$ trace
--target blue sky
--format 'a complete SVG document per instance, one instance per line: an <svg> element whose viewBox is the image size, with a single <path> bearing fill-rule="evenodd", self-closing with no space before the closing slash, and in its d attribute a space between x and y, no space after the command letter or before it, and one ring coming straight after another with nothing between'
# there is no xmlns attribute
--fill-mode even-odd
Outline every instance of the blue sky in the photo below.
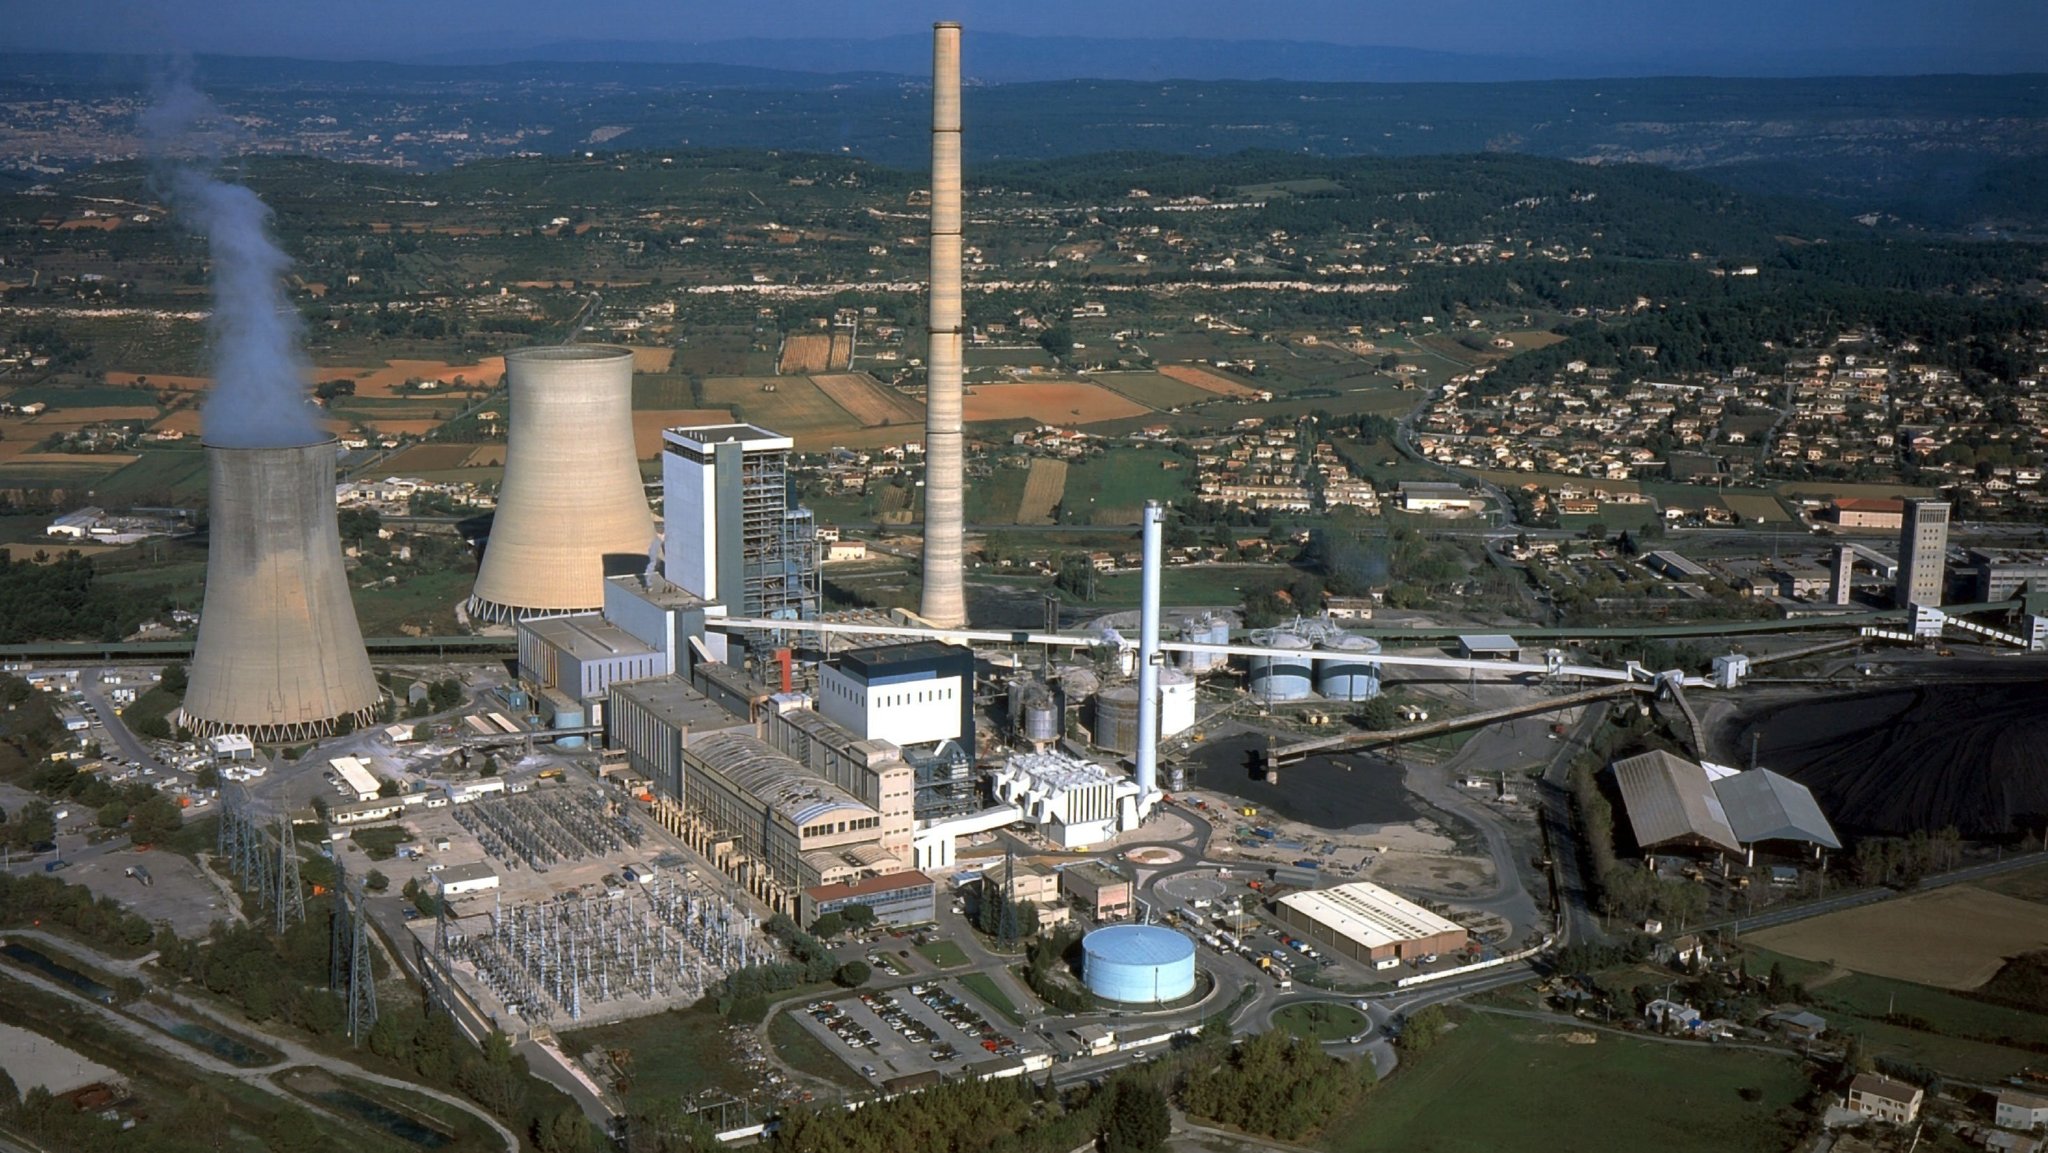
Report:
<svg viewBox="0 0 2048 1153"><path fill-rule="evenodd" d="M936 18L961 19L973 30L1045 35L1288 39L1547 58L1569 73L1574 62L1652 61L1667 71L1738 72L1761 60L1774 72L2048 70L2048 3L2043 0L1257 0L752 0L580 0L0 0L0 25L10 46L31 49L197 52L387 58L443 53L471 45L499 49L549 41L631 39L687 41L750 37L876 37L919 32Z"/></svg>

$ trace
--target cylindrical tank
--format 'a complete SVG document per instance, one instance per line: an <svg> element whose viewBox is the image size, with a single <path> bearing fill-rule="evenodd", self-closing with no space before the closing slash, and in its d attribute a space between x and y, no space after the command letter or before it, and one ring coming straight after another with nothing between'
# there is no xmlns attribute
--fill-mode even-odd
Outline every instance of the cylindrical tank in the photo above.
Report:
<svg viewBox="0 0 2048 1153"><path fill-rule="evenodd" d="M655 533L637 462L632 423L632 350L617 346L567 345L519 349L506 354L510 417L505 471L493 523L469 606L470 616L487 622L602 608L605 577L646 569Z"/></svg>
<svg viewBox="0 0 2048 1153"><path fill-rule="evenodd" d="M1021 722L1021 731L1026 740L1036 743L1048 743L1058 740L1060 736L1060 714L1049 691L1039 687L1034 695L1028 695L1024 703Z"/></svg>
<svg viewBox="0 0 2048 1153"><path fill-rule="evenodd" d="M1316 690L1327 699L1354 702L1368 700L1379 695L1381 688L1381 666L1374 658L1382 647L1373 639L1352 634L1342 633L1326 639L1320 651L1341 654L1335 657L1319 657L1316 663Z"/></svg>
<svg viewBox="0 0 2048 1153"><path fill-rule="evenodd" d="M1312 663L1308 655L1309 642L1291 631L1263 630L1252 634L1252 645L1259 647L1302 651L1301 657L1249 657L1249 684L1251 693L1262 701L1293 701L1306 699L1312 694Z"/></svg>
<svg viewBox="0 0 2048 1153"><path fill-rule="evenodd" d="M1027 696L1030 690L1037 681L1029 672L1019 671L1010 674L1006 679L1006 687L1005 700L1007 708L1007 719L1013 728L1020 726Z"/></svg>
<svg viewBox="0 0 2048 1153"><path fill-rule="evenodd" d="M295 742L333 734L341 717L363 726L373 718L380 692L369 663L345 575L334 497L338 446L332 438L300 446L252 448L205 446L209 473L209 547L205 596L180 720L202 736L239 731L260 742Z"/></svg>
<svg viewBox="0 0 2048 1153"><path fill-rule="evenodd" d="M1108 926L1089 933L1083 939L1084 959L1083 978L1087 988L1099 998L1125 1004L1158 1004L1187 996L1195 989L1194 941L1175 930L1156 925L1126 924Z"/></svg>
<svg viewBox="0 0 2048 1153"><path fill-rule="evenodd" d="M1230 623L1227 618L1212 616L1190 618L1183 622L1182 631L1184 639L1192 643L1227 644L1230 639ZM1181 654L1181 667L1187 671L1200 675L1221 667L1228 662L1225 654L1188 652Z"/></svg>
<svg viewBox="0 0 2048 1153"><path fill-rule="evenodd" d="M1127 755L1135 755L1138 742L1138 691L1135 686L1124 685L1102 690L1096 695L1094 710L1094 744L1101 749Z"/></svg>
<svg viewBox="0 0 2048 1153"><path fill-rule="evenodd" d="M1069 701L1078 703L1092 697L1099 689L1100 679L1093 670L1081 665L1073 665L1060 670L1058 676L1061 687Z"/></svg>
<svg viewBox="0 0 2048 1153"><path fill-rule="evenodd" d="M1171 737L1192 729L1196 723L1197 705L1197 687L1194 675L1183 670L1168 668L1160 671L1160 724L1162 737Z"/></svg>

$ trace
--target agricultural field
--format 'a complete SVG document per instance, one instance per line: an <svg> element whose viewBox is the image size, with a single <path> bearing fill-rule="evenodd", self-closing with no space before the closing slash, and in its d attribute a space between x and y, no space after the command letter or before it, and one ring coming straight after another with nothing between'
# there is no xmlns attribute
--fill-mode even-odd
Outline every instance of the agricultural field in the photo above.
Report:
<svg viewBox="0 0 2048 1153"><path fill-rule="evenodd" d="M2048 948L2048 906L1970 885L1955 885L1760 931L1748 937L1755 944L1799 958L1830 963L1855 972L1954 990L1976 989L1996 974L2006 959L2020 953Z"/></svg>
<svg viewBox="0 0 2048 1153"><path fill-rule="evenodd" d="M1498 336L1512 343L1514 353L1544 348L1562 342L1565 338L1558 333L1540 330L1504 331Z"/></svg>
<svg viewBox="0 0 2048 1153"><path fill-rule="evenodd" d="M845 410L806 377L706 377L701 387L705 407L730 407L744 420L792 437L815 436L859 427Z"/></svg>
<svg viewBox="0 0 2048 1153"><path fill-rule="evenodd" d="M675 349L668 347L642 346L630 346L633 353L633 372L638 373L665 373L670 371L675 358ZM498 358L501 365L503 358Z"/></svg>
<svg viewBox="0 0 2048 1153"><path fill-rule="evenodd" d="M1472 1011L1423 1055L1405 1058L1390 1079L1366 1098L1356 1115L1329 1126L1318 1143L1333 1153L1486 1153L1505 1148L1531 1153L1567 1153L1588 1147L1588 1134L1600 1134L1599 1147L1681 1153L1770 1153L1791 1147L1793 1136L1773 1120L1774 1112L1800 1104L1810 1088L1797 1060L1788 1056L1655 1042Z"/></svg>
<svg viewBox="0 0 2048 1153"><path fill-rule="evenodd" d="M867 372L815 375L812 382L864 428L907 425L921 426L925 416L924 408L901 393L882 384Z"/></svg>
<svg viewBox="0 0 2048 1153"><path fill-rule="evenodd" d="M64 412L68 421L73 410L99 408L146 408L154 411L158 406L156 394L152 388L136 387L134 379L126 374L109 374L106 386L84 385L80 386L40 385L22 387L8 394L7 400L19 406L39 402L49 405L51 412ZM169 381L188 378L152 376L152 387L159 381Z"/></svg>
<svg viewBox="0 0 2048 1153"><path fill-rule="evenodd" d="M1011 366L1051 369L1055 363L1051 354L1038 345L1021 346L990 346L970 347L964 350L963 359L966 368L975 368Z"/></svg>
<svg viewBox="0 0 2048 1153"><path fill-rule="evenodd" d="M1220 396L1238 398L1254 397L1257 390L1221 372L1192 365L1168 364L1160 366L1159 373L1168 378Z"/></svg>
<svg viewBox="0 0 2048 1153"><path fill-rule="evenodd" d="M1147 414L1152 410L1096 384L1076 381L1052 381L968 386L964 400L966 422L975 423L1014 420L1063 425L1083 425Z"/></svg>
<svg viewBox="0 0 2048 1153"><path fill-rule="evenodd" d="M371 471L385 475L412 476L424 471L443 471L467 467L479 446L468 444L440 443L423 443L409 446L375 464Z"/></svg>
<svg viewBox="0 0 2048 1153"><path fill-rule="evenodd" d="M732 415L727 409L669 409L638 410L633 413L634 441L637 460L650 460L660 456L663 430L670 428L731 423Z"/></svg>
<svg viewBox="0 0 2048 1153"><path fill-rule="evenodd" d="M1066 519L1071 523L1106 525L1137 524L1143 503L1149 499L1174 500L1184 495L1194 484L1194 465L1188 458L1157 450L1130 448L1091 457L1071 466L1067 472L1063 498Z"/></svg>
<svg viewBox="0 0 2048 1153"><path fill-rule="evenodd" d="M1781 483L1778 487L1779 493L1789 498L1876 498L1939 497L1939 491L1930 488L1900 484L1865 484L1829 481L1792 481Z"/></svg>
<svg viewBox="0 0 2048 1153"><path fill-rule="evenodd" d="M1089 374L1088 379L1149 408L1163 410L1200 404L1218 399L1214 391L1176 380L1158 372L1116 371Z"/></svg>
<svg viewBox="0 0 2048 1153"><path fill-rule="evenodd" d="M851 334L842 330L829 333L816 332L789 335L785 338L777 367L778 375L803 375L845 371L850 365L853 347Z"/></svg>
<svg viewBox="0 0 2048 1153"><path fill-rule="evenodd" d="M1069 465L1065 461L1047 458L1033 458L1015 514L1015 523L1025 525L1053 524L1053 514L1066 493Z"/></svg>
<svg viewBox="0 0 2048 1153"><path fill-rule="evenodd" d="M145 450L132 463L101 481L95 489L96 497L110 507L159 504L180 505L202 500L207 493L208 480L205 453L191 448Z"/></svg>

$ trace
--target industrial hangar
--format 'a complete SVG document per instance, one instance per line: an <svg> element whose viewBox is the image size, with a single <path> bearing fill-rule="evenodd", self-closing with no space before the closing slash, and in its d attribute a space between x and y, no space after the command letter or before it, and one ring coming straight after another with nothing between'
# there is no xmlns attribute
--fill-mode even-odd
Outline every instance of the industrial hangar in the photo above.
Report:
<svg viewBox="0 0 2048 1153"><path fill-rule="evenodd" d="M1469 942L1467 929L1377 885L1364 881L1288 894L1275 903L1278 918L1306 938L1354 960L1381 968L1391 968L1401 963L1461 951Z"/></svg>
<svg viewBox="0 0 2048 1153"><path fill-rule="evenodd" d="M1768 769L1736 770L1725 766L1700 764L1660 750L1618 760L1612 767L1637 847L1647 852L1669 849L1689 849L1744 857L1753 862L1758 845L1789 845L1817 852L1841 848L1841 841L1807 788Z"/></svg>

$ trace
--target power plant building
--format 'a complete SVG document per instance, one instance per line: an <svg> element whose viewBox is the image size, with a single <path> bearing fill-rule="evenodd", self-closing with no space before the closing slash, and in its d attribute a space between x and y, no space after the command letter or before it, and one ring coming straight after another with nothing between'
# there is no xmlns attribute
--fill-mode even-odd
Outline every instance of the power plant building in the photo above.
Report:
<svg viewBox="0 0 2048 1153"><path fill-rule="evenodd" d="M605 576L643 569L656 536L636 460L631 409L632 351L619 346L567 345L514 350L506 355L510 416L505 471L491 531L468 610L473 618L490 623L539 615L595 612L603 606Z"/></svg>
<svg viewBox="0 0 2048 1153"><path fill-rule="evenodd" d="M607 690L612 683L670 676L693 663L691 646L707 636L704 620L720 611L657 575L636 574L610 578L603 583L603 613L531 618L519 622L517 672L521 680L541 690L556 689L580 705L593 724L602 723Z"/></svg>
<svg viewBox="0 0 2048 1153"><path fill-rule="evenodd" d="M1899 566L1895 600L1899 606L1917 605L1937 608L1943 603L1947 542L1952 505L1948 501L1915 499L1905 501L1900 540Z"/></svg>
<svg viewBox="0 0 2048 1153"><path fill-rule="evenodd" d="M953 741L974 746L974 659L971 649L928 640L847 651L821 667L819 675L819 710L836 723L864 739L882 739L903 747Z"/></svg>
<svg viewBox="0 0 2048 1153"><path fill-rule="evenodd" d="M1275 910L1280 920L1295 929L1302 937L1352 959L1369 964L1395 963L1461 951L1470 942L1465 928L1373 883L1356 882L1328 888L1287 894L1276 903Z"/></svg>
<svg viewBox="0 0 2048 1153"><path fill-rule="evenodd" d="M763 718L762 728L767 743L881 814L880 837L884 849L904 860L912 859L918 795L915 769L903 756L899 747L888 741L861 739L811 708L799 694L777 694Z"/></svg>
<svg viewBox="0 0 2048 1153"><path fill-rule="evenodd" d="M800 901L799 923L808 927L825 915L842 912L855 905L866 906L874 912L878 921L885 924L912 925L933 921L935 914L936 884L930 876L914 870L874 876L855 881L806 889Z"/></svg>
<svg viewBox="0 0 2048 1153"><path fill-rule="evenodd" d="M664 431L662 460L665 516L664 573L669 580L706 602L723 605L728 616L801 620L817 616L821 595L816 522L808 510L790 504L788 470L794 440L747 423L672 428Z"/></svg>
<svg viewBox="0 0 2048 1153"><path fill-rule="evenodd" d="M753 732L753 723L718 706L678 676L610 684L605 713L609 747L625 751L629 768L653 783L658 793L671 796L683 795L683 747L714 734L731 731Z"/></svg>
<svg viewBox="0 0 2048 1153"><path fill-rule="evenodd" d="M1188 996L1195 990L1195 947L1192 939L1172 929L1155 925L1114 925L1092 931L1083 938L1083 982L1098 997L1121 1004L1160 1004Z"/></svg>
<svg viewBox="0 0 2048 1153"><path fill-rule="evenodd" d="M997 802L1018 807L1024 819L1038 826L1042 833L1065 849L1084 848L1136 827L1142 815L1139 806L1140 787L1134 780L1106 767L1053 750L1014 753L990 778L990 789Z"/></svg>
<svg viewBox="0 0 2048 1153"><path fill-rule="evenodd" d="M369 664L344 569L334 497L338 444L330 438L308 445L248 448L207 445L210 526L206 589L180 722L204 738L236 732L260 742L298 742L333 735L344 719L358 728L372 722L381 692Z"/></svg>

